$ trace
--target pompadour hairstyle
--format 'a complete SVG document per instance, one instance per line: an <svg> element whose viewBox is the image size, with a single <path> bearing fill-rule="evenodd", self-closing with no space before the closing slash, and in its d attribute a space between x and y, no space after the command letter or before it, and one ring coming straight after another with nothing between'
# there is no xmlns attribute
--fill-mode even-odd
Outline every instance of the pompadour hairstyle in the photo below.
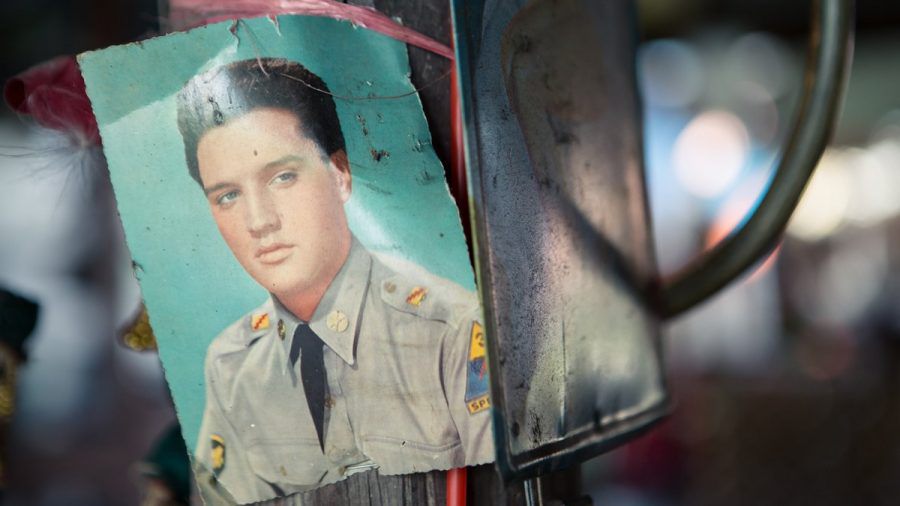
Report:
<svg viewBox="0 0 900 506"><path fill-rule="evenodd" d="M186 161L190 175L202 186L197 157L198 144L205 132L258 108L275 108L289 111L297 115L303 133L317 144L327 156L346 148L334 102L328 88L322 79L298 63L281 58L262 58L236 61L194 76L177 95L177 117L178 127L184 142Z"/></svg>

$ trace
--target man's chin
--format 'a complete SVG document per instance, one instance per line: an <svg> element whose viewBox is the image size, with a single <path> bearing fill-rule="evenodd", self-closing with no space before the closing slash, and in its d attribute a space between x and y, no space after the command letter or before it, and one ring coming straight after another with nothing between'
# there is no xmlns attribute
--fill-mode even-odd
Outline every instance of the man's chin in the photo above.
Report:
<svg viewBox="0 0 900 506"><path fill-rule="evenodd" d="M303 278L296 277L296 272L289 269L269 269L264 278L256 276L255 280L264 288L271 293L281 298L302 293L309 290L309 283Z"/></svg>

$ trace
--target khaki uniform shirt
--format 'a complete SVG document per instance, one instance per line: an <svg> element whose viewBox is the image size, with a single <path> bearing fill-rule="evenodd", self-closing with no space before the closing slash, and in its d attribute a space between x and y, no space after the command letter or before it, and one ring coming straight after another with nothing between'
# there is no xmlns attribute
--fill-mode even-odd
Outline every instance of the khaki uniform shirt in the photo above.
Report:
<svg viewBox="0 0 900 506"><path fill-rule="evenodd" d="M357 472L378 468L381 474L403 474L492 462L494 454L487 395L488 382L479 307L475 295L446 280L425 273L418 277L396 273L370 254L354 238L350 255L318 306L308 325L323 340L327 387L323 454L304 395L299 360L292 366L288 357L295 328L302 323L273 298L229 327L209 346L205 365L206 405L196 453L197 464L212 472L218 483L239 503L253 502L314 488Z"/></svg>

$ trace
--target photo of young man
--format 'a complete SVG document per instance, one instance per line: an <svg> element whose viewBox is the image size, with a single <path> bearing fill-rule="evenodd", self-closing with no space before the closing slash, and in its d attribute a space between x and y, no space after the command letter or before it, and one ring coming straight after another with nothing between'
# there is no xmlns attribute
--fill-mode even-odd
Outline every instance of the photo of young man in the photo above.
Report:
<svg viewBox="0 0 900 506"><path fill-rule="evenodd" d="M221 236L245 272L271 296L220 333L209 346L205 362L206 404L194 459L238 502L253 502L313 488L371 468L390 475L481 464L493 460L487 373L480 311L475 294L414 264L401 269L368 251L350 230L344 205L352 198L353 179L334 99L324 81L297 62L275 58L255 58L226 64L193 77L177 96L177 116L189 173L201 189Z"/></svg>

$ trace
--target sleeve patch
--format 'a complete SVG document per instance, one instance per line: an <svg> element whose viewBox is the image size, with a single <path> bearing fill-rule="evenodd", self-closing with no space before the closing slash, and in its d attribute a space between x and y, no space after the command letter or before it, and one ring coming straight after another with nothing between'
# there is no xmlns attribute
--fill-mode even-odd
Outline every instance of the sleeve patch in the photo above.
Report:
<svg viewBox="0 0 900 506"><path fill-rule="evenodd" d="M218 476L225 467L226 459L226 450L224 438L216 434L211 434L211 453L210 458L214 474Z"/></svg>
<svg viewBox="0 0 900 506"><path fill-rule="evenodd" d="M465 400L469 414L475 414L490 407L489 393L489 378L486 358L484 334L482 325L478 321L473 321L469 346L467 369L467 378Z"/></svg>
<svg viewBox="0 0 900 506"><path fill-rule="evenodd" d="M467 407L470 414L474 414L485 410L490 407L490 402L488 394L478 398L467 402Z"/></svg>
<svg viewBox="0 0 900 506"><path fill-rule="evenodd" d="M473 321L470 340L469 361L472 361L476 359L485 357L485 343L483 329L482 325L476 321Z"/></svg>

